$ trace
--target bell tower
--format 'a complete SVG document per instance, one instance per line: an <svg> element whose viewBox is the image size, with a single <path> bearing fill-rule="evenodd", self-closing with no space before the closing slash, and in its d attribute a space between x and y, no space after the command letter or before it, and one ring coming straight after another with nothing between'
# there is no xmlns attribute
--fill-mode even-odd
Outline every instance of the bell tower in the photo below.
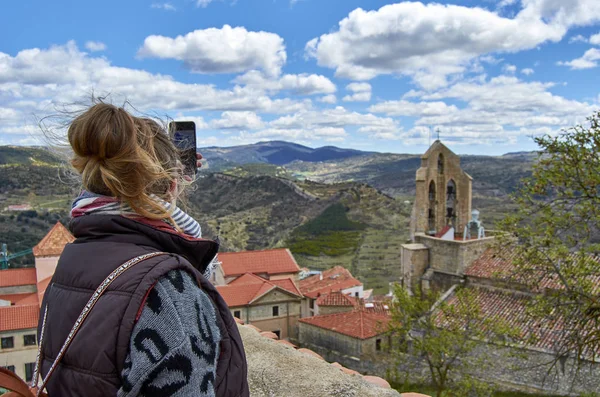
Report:
<svg viewBox="0 0 600 397"><path fill-rule="evenodd" d="M455 233L461 233L469 221L471 213L472 187L472 178L461 169L459 157L437 139L421 158L421 165L416 174L416 196L414 204L411 237L418 233L423 233L427 235L434 235L446 231L451 227L454 228Z"/></svg>

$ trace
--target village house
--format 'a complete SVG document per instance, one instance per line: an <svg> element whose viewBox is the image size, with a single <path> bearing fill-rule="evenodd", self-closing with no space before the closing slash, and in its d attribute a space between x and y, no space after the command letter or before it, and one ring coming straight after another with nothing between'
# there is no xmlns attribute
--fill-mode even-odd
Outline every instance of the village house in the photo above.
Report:
<svg viewBox="0 0 600 397"><path fill-rule="evenodd" d="M386 329L390 319L388 310L381 305L370 303L361 303L356 304L354 308L336 313L303 318L299 322L299 341L301 345L311 348L318 352L329 351L334 354L351 357L357 360L377 360L377 356L385 352L391 341Z"/></svg>
<svg viewBox="0 0 600 397"><path fill-rule="evenodd" d="M355 279L348 270L340 266L335 267L299 281L300 290L305 298L302 304L302 318L319 315L319 308L317 301L321 295L338 292L357 298L363 298L363 284L359 280Z"/></svg>
<svg viewBox="0 0 600 397"><path fill-rule="evenodd" d="M35 258L35 267L29 268L0 270L0 365L14 372L27 381L32 380L37 351L37 329L40 307L44 293L56 268L59 257L67 243L74 242L74 238L62 224L57 223L33 250Z"/></svg>
<svg viewBox="0 0 600 397"><path fill-rule="evenodd" d="M281 249L262 250L256 251L229 252L219 253L218 258L220 263L215 272L211 281L216 285L225 285L248 272L269 280L291 279L296 283L299 279L300 269L289 249Z"/></svg>
<svg viewBox="0 0 600 397"><path fill-rule="evenodd" d="M268 280L250 273L246 273L228 284L216 287L230 309L233 316L242 320L248 324L252 324L264 331L274 332L280 339L297 338L297 323L300 316L300 308L302 296L296 285L291 278L275 280Z"/></svg>

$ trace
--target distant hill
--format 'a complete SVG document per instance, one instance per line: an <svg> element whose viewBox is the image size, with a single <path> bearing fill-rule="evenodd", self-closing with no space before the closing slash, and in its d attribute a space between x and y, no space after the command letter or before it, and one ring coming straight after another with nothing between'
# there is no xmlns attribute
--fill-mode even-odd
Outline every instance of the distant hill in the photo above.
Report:
<svg viewBox="0 0 600 397"><path fill-rule="evenodd" d="M327 146L315 149L293 143L281 141L268 141L254 144L230 147L207 147L199 149L208 162L210 168L214 169L216 168L223 169L224 167L233 163L239 164L258 163L267 163L275 165L285 165L297 160L309 162L316 162L341 159L363 155L372 153L351 149L345 149L332 146Z"/></svg>
<svg viewBox="0 0 600 397"><path fill-rule="evenodd" d="M30 147L6 146L0 146L0 166L13 165L59 165L62 161L59 157L44 148Z"/></svg>

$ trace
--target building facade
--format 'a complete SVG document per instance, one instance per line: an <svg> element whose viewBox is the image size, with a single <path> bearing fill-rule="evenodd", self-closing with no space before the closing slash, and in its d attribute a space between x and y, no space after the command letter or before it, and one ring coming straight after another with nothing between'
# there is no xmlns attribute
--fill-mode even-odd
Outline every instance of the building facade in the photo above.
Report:
<svg viewBox="0 0 600 397"><path fill-rule="evenodd" d="M280 339L297 338L297 323L300 316L300 309L302 296L292 279L274 280L267 280L248 272L227 285L216 287L219 292L226 302L233 316L242 320L248 324L252 324L264 331L270 331L276 334Z"/></svg>
<svg viewBox="0 0 600 397"><path fill-rule="evenodd" d="M35 260L35 267L28 268L0 270L0 366L7 368L27 381L31 381L37 353L37 329L40 307L44 293L54 273L60 256L66 244L73 242L74 238L62 224L57 223L41 241L33 249Z"/></svg>

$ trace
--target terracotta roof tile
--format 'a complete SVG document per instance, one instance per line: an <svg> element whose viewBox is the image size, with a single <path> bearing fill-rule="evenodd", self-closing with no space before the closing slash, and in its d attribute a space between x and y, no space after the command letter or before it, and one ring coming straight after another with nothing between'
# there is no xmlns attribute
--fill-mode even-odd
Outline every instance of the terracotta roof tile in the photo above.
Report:
<svg viewBox="0 0 600 397"><path fill-rule="evenodd" d="M564 287L554 275L536 275L532 273L522 274L514 264L518 258L518 251L511 247L503 247L500 251L493 248L489 248L466 269L465 276L470 277L508 281L519 284L532 286L536 292L540 292L545 289L563 289ZM565 260L568 260L575 264L585 261L594 261L600 265L600 258L591 256L587 256L583 257L572 252ZM600 275L594 273L589 279L596 287L593 292L600 293Z"/></svg>
<svg viewBox="0 0 600 397"><path fill-rule="evenodd" d="M36 270L35 268L21 268L17 269L12 269L0 270L0 287L24 286L27 285L35 285L37 281Z"/></svg>
<svg viewBox="0 0 600 397"><path fill-rule="evenodd" d="M332 331L358 339L367 339L381 334L386 332L388 322L390 321L390 316L378 313L370 312L362 310L357 310L350 312L341 313L303 318L298 321Z"/></svg>
<svg viewBox="0 0 600 397"><path fill-rule="evenodd" d="M225 277L232 277L241 275L246 273L265 274L298 273L300 270L294 258L288 249L273 249L273 250L230 252L220 253L218 257Z"/></svg>
<svg viewBox="0 0 600 397"><path fill-rule="evenodd" d="M38 303L31 305L14 306L0 307L0 332L24 329L36 328L38 324L39 310Z"/></svg>
<svg viewBox="0 0 600 397"><path fill-rule="evenodd" d="M75 239L73 235L58 221L54 226L38 244L33 248L33 252L36 257L43 256L60 256L66 244L73 242Z"/></svg>
<svg viewBox="0 0 600 397"><path fill-rule="evenodd" d="M315 303L319 306L350 306L354 307L356 304L356 300L341 292L342 291L338 291L327 294L322 295L317 299Z"/></svg>
<svg viewBox="0 0 600 397"><path fill-rule="evenodd" d="M300 290L303 295L314 299L321 295L321 294L334 292L362 285L360 281L354 278L348 270L340 266L336 266L333 268L325 271L321 274L315 275L302 280L300 280Z"/></svg>
<svg viewBox="0 0 600 397"><path fill-rule="evenodd" d="M516 292L512 292L496 289L492 290L484 287L472 287L470 289L476 292L476 301L478 304L483 318L499 320L504 324L512 329L516 329L521 333L520 337L522 341L527 341L528 345L534 347L548 350L552 350L564 334L558 325L558 322L540 321L527 314L527 307L532 298L530 295ZM455 304L457 301L456 295L452 294L447 300L448 304ZM446 321L442 318L441 311L438 320L442 326Z"/></svg>
<svg viewBox="0 0 600 397"><path fill-rule="evenodd" d="M288 279L289 283L285 280L278 280L270 281L250 273L245 274L226 285L216 287L219 292L226 302L229 307L233 307L247 305L266 294L268 292L275 288L280 288L301 298L301 295L293 282Z"/></svg>

